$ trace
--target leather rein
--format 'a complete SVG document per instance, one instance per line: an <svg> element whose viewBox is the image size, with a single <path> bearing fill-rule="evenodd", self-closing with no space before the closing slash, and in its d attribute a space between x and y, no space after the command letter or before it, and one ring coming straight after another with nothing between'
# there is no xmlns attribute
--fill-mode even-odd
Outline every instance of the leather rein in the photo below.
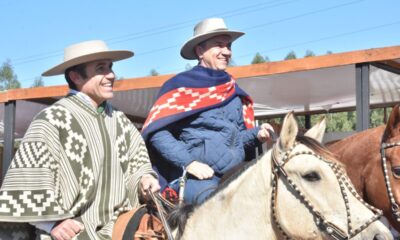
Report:
<svg viewBox="0 0 400 240"><path fill-rule="evenodd" d="M163 204L167 206L167 207L171 209L175 208L175 206L171 203L163 198L160 194L156 194L154 193L150 190L147 191L147 192L154 203L156 207L160 217L161 222L164 227L167 237L168 240L174 240L174 239L171 228L170 227L166 218L167 212L163 206Z"/></svg>
<svg viewBox="0 0 400 240"><path fill-rule="evenodd" d="M294 146L282 154L283 158L279 159L277 157L277 151L279 151L275 145L272 151L272 168L274 176L272 184L271 207L275 223L285 239L291 239L280 224L277 215L277 210L276 206L278 201L277 196L278 180L279 178L287 182L291 189L298 194L300 199L314 216L315 218L315 222L319 229L334 239L342 240L349 239L353 237L362 231L375 221L382 215L382 211L366 203L358 194L342 168L339 164L325 160L323 157L311 151L304 151L293 153L292 152L297 144L296 142ZM310 155L315 157L322 161L326 162L332 169L339 183L344 203L346 208L348 232L345 231L333 223L328 221L321 213L287 174L284 168L285 164L291 159L300 155ZM351 213L347 194L345 188L349 190L354 197L362 203L375 214L357 229L353 229L351 222Z"/></svg>

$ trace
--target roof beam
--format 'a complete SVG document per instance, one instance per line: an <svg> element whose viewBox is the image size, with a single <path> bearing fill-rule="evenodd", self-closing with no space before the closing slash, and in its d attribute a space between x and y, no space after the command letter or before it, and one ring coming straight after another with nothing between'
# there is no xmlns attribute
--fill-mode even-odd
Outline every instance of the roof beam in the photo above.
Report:
<svg viewBox="0 0 400 240"><path fill-rule="evenodd" d="M387 61L375 62L370 65L372 65L383 70L389 71L389 72L400 75L400 64L395 61L390 60Z"/></svg>

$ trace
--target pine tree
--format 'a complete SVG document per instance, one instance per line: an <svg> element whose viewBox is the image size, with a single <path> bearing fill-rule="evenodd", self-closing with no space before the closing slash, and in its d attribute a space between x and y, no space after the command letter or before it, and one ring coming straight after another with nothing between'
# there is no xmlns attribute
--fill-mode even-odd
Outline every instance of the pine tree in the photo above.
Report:
<svg viewBox="0 0 400 240"><path fill-rule="evenodd" d="M261 54L257 52L252 61L251 64L265 63L266 61L262 55L261 57Z"/></svg>
<svg viewBox="0 0 400 240"><path fill-rule="evenodd" d="M285 60L296 59L297 58L295 53L293 50L289 52L284 59Z"/></svg>
<svg viewBox="0 0 400 240"><path fill-rule="evenodd" d="M157 76L160 74L154 69L153 68L150 72L150 76Z"/></svg>
<svg viewBox="0 0 400 240"><path fill-rule="evenodd" d="M306 50L306 53L304 57L307 58L307 57L311 57L316 56L314 52L310 50Z"/></svg>
<svg viewBox="0 0 400 240"><path fill-rule="evenodd" d="M37 87L43 87L44 85L44 80L43 82L42 77L39 77L35 78L35 79L32 85L31 86L32 88Z"/></svg>

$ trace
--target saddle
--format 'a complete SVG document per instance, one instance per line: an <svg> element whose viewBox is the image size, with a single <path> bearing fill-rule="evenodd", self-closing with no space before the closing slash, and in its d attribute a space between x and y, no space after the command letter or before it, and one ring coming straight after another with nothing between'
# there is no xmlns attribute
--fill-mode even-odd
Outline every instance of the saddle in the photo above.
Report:
<svg viewBox="0 0 400 240"><path fill-rule="evenodd" d="M162 240L166 239L171 240L173 239L170 228L165 218L166 212L165 207L169 210L175 207L173 204L163 199L160 194L155 195L150 191L148 192L154 204L145 204L120 215L115 222L112 235L112 240Z"/></svg>
<svg viewBox="0 0 400 240"><path fill-rule="evenodd" d="M140 207L124 213L118 217L113 230L112 239L119 240L160 240L167 239L166 233L163 225L161 221L155 214L154 210L148 205L141 205Z"/></svg>

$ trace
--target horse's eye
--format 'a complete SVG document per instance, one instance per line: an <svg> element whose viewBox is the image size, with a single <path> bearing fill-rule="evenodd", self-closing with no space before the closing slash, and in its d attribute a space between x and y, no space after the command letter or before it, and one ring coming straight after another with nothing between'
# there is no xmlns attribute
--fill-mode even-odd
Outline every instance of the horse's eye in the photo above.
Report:
<svg viewBox="0 0 400 240"><path fill-rule="evenodd" d="M394 177L399 178L400 178L400 167L393 167L392 170Z"/></svg>
<svg viewBox="0 0 400 240"><path fill-rule="evenodd" d="M321 178L319 174L317 172L313 171L314 172L310 172L302 176L305 180L312 182L315 182L321 180Z"/></svg>

